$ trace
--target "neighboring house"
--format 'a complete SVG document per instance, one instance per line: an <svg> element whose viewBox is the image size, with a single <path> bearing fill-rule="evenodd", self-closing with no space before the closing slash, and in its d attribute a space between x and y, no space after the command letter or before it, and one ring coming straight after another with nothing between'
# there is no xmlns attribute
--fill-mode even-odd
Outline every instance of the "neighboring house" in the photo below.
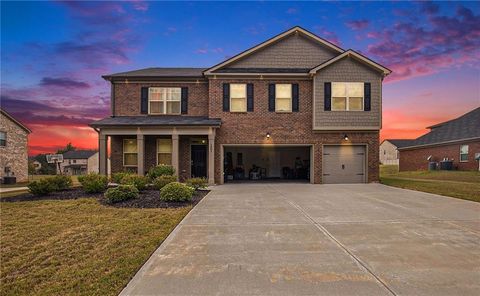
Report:
<svg viewBox="0 0 480 296"><path fill-rule="evenodd" d="M42 165L39 161L34 158L36 157L29 157L28 160L29 162L32 166L35 172L37 172L41 169Z"/></svg>
<svg viewBox="0 0 480 296"><path fill-rule="evenodd" d="M2 178L6 176L15 176L17 182L23 182L28 181L28 136L31 132L31 130L4 110L0 108L0 175Z"/></svg>
<svg viewBox="0 0 480 296"><path fill-rule="evenodd" d="M379 132L381 128L382 80L392 71L352 50L345 50L299 27L295 27L210 68L150 68L102 76L111 83L111 116L90 124L99 133L100 173L106 173L107 141L111 140L111 172L130 170L143 174L157 164L173 165L182 180L189 177L207 177L211 184L246 179L303 179L315 183L358 183L379 181Z"/></svg>
<svg viewBox="0 0 480 296"><path fill-rule="evenodd" d="M380 145L380 163L386 165L399 165L399 153L398 148L404 147L409 145L413 140L409 139L385 139Z"/></svg>
<svg viewBox="0 0 480 296"><path fill-rule="evenodd" d="M64 159L62 163L60 163L60 169L62 174L69 175L82 175L93 172L98 173L99 171L99 154L97 151L89 150L76 150L74 151L69 151L64 153L63 156ZM57 174L59 173L57 166Z"/></svg>
<svg viewBox="0 0 480 296"><path fill-rule="evenodd" d="M480 156L480 107L479 107L455 119L441 123L428 127L431 131L418 138L405 147L399 148L400 154L400 162L399 167L400 171L427 170L429 161L438 163L444 160L448 160L453 161L453 168L460 170L479 170L479 163L475 158Z"/></svg>

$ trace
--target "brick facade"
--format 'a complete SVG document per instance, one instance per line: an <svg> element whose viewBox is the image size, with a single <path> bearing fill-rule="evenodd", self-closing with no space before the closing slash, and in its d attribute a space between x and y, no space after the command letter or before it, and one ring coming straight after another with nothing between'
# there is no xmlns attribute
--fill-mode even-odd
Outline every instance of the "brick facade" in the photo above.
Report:
<svg viewBox="0 0 480 296"><path fill-rule="evenodd" d="M399 170L402 171L428 170L428 163L427 159L431 154L432 158L432 161L438 162L445 158L453 159L454 168L460 170L478 170L479 166L478 161L474 161L475 153L480 153L480 140L473 141L469 141L447 145L436 146L414 149L404 150L400 150ZM464 162L460 162L460 145L469 145L468 161Z"/></svg>

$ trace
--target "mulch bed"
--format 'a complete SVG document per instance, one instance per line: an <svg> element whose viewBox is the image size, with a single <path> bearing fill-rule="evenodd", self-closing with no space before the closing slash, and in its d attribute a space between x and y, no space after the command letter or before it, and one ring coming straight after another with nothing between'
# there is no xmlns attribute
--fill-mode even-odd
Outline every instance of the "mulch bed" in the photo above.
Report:
<svg viewBox="0 0 480 296"><path fill-rule="evenodd" d="M92 194L86 193L80 188L74 188L63 191L55 192L45 196L36 196L30 193L27 193L11 197L0 198L0 202L22 202L29 201L52 200L69 200L81 198L96 198L102 205L115 207L118 208L177 208L191 205L195 205L203 199L208 194L209 190L199 190L195 191L192 200L188 202L166 202L160 200L160 194L159 190L146 190L141 192L138 198L125 201L113 204L109 204L104 197L103 193L96 193Z"/></svg>

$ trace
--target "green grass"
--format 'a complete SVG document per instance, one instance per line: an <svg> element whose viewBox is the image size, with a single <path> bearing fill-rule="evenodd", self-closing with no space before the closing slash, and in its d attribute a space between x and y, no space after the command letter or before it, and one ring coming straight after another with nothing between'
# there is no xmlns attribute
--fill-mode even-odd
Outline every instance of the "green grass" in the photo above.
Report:
<svg viewBox="0 0 480 296"><path fill-rule="evenodd" d="M9 188L24 187L28 186L29 183L33 181L41 180L41 179L53 177L55 175L29 175L28 178L29 181L27 182L21 182L14 184L0 184L0 188ZM78 181L78 176L71 176L73 183L74 186L78 186L80 184Z"/></svg>
<svg viewBox="0 0 480 296"><path fill-rule="evenodd" d="M380 182L386 185L415 190L421 191L453 197L480 202L480 172L476 171L414 171L398 172L398 166L392 165L380 166Z"/></svg>
<svg viewBox="0 0 480 296"><path fill-rule="evenodd" d="M158 246L189 211L191 207L172 209L120 209L103 206L94 199L80 199L76 200L1 203L0 257L1 285L0 295L117 295Z"/></svg>

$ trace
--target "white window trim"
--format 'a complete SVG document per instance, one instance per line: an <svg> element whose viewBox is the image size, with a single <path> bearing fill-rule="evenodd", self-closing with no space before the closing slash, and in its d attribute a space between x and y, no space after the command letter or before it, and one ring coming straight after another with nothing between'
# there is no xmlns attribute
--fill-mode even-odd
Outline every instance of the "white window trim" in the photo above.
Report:
<svg viewBox="0 0 480 296"><path fill-rule="evenodd" d="M232 111L232 94L230 90L230 95L229 101L230 100L229 104L230 104L229 112L234 113L246 113L247 111L247 84L243 83L234 83L230 84L230 89L232 85L244 85L245 89L244 106L244 110L240 111ZM239 99L238 97L237 99Z"/></svg>
<svg viewBox="0 0 480 296"><path fill-rule="evenodd" d="M156 165L159 165L158 160L159 160L158 158L159 152L160 154L158 147L159 149L159 141L162 139L167 139L165 138L157 138L156 141ZM169 154L172 155L173 153L173 146L172 148L172 152ZM173 142L170 138L171 141L171 145L173 145ZM172 165L171 163L170 166ZM172 160L173 162L173 159Z"/></svg>
<svg viewBox="0 0 480 296"><path fill-rule="evenodd" d="M128 138L130 139L123 139L122 154L122 161L123 167L137 167L138 165L138 143L137 146L137 152L135 153L130 152L126 153L125 150L125 143L126 141L130 141L132 140L136 142L137 140L138 139L134 139ZM137 154L137 164L135 165L126 165L125 162L125 154Z"/></svg>
<svg viewBox="0 0 480 296"><path fill-rule="evenodd" d="M333 84L339 83L344 84L345 84L346 100L346 109L334 109L333 98L334 98L333 94L333 90L332 92L331 101L331 111L350 112L363 112L365 109L365 94L363 90L362 103L362 109L360 110L349 110L349 102L350 98L348 95L348 93L347 88L348 84L358 83L362 83L364 86L364 83L362 82L332 82L332 91L333 89ZM340 97L338 98L342 98L344 97Z"/></svg>
<svg viewBox="0 0 480 296"><path fill-rule="evenodd" d="M151 115L180 115L181 113L181 87L150 87L148 93L148 114ZM150 97L150 89L179 89L180 91L180 100L176 101L177 100L173 100L169 101L165 98L158 100L152 100ZM152 113L150 109L150 103L151 101L156 102L163 102L163 108L164 112L162 113ZM180 102L180 109L178 113L167 113L167 102Z"/></svg>
<svg viewBox="0 0 480 296"><path fill-rule="evenodd" d="M460 145L460 149L459 162L468 162L469 149L469 145ZM467 153L462 153L462 147L465 146L467 147ZM466 160L462 160L462 155L466 155L467 157L467 159Z"/></svg>
<svg viewBox="0 0 480 296"><path fill-rule="evenodd" d="M292 113L293 111L293 106L292 99L293 101L292 90L292 84L284 83L278 83L280 84L275 84L275 112L278 113ZM290 95L289 99L290 103L290 109L288 110L278 110L278 106L277 101L278 97L277 96L277 85L290 85ZM288 99L286 98L279 98L282 99Z"/></svg>

